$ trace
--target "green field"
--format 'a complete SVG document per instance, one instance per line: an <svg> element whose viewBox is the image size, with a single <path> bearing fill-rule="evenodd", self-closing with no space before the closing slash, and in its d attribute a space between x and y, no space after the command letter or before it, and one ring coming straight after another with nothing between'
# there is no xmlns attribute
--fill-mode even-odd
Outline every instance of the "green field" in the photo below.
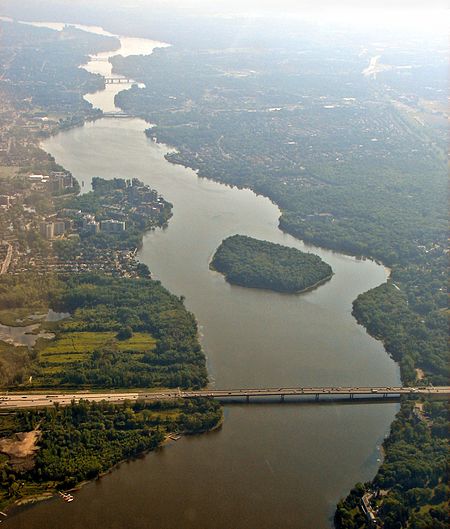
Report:
<svg viewBox="0 0 450 529"><path fill-rule="evenodd" d="M154 338L150 335L146 333L134 333L131 339L120 341L115 338L116 333L112 332L70 332L66 333L62 333L50 342L46 341L43 344L39 354L39 359L41 363L59 363L76 362L86 360L94 351L107 350L143 354L154 349L156 343Z"/></svg>

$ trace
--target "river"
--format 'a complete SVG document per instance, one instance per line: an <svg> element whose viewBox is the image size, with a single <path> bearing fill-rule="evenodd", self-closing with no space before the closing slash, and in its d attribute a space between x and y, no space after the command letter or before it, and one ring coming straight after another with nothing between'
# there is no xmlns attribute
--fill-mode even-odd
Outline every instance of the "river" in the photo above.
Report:
<svg viewBox="0 0 450 529"><path fill-rule="evenodd" d="M381 343L370 337L351 315L351 304L357 295L387 280L387 271L380 265L305 244L278 230L279 209L271 201L248 190L241 190L199 178L194 171L168 163L163 156L170 147L152 142L143 134L148 125L140 119L99 119L46 140L42 146L88 187L91 176L139 178L156 189L175 206L167 229L147 233L139 257L172 293L186 296L186 305L197 317L211 381L216 387L310 385L394 385L399 383L398 367L387 355ZM398 407L394 404L289 404L231 405L225 407L225 420L222 429L208 434L184 438L138 460L126 463L102 479L89 483L75 494L75 501L69 505L57 498L18 510L5 522L6 527L33 529L145 529L329 529L336 503L357 482L373 478L381 458L379 448ZM314 252L334 268L332 280L309 293L288 295L227 285L222 276L209 270L209 260L222 239L236 232ZM105 111L114 110L113 94L125 86L108 85L108 90L86 97ZM149 53L161 43L131 39L133 47L127 49L127 39L121 39L121 53ZM92 61L85 68L105 74L106 62Z"/></svg>

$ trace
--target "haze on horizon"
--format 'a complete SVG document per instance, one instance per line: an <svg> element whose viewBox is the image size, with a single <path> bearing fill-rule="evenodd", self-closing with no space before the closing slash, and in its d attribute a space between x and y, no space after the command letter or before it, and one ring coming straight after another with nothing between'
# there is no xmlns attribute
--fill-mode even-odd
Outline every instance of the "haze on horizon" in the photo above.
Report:
<svg viewBox="0 0 450 529"><path fill-rule="evenodd" d="M361 30L370 29L389 30L397 28L413 32L433 34L447 32L449 13L447 0L427 0L425 6L423 0L341 0L337 5L336 0L137 0L77 0L76 9L80 11L105 6L109 12L120 12L124 14L140 11L148 16L152 10L159 13L169 10L187 15L224 17L237 16L252 18L268 16L273 17L295 17L322 25L334 25L344 27L355 27ZM44 0L45 7L66 5L72 9L75 7L73 0Z"/></svg>
<svg viewBox="0 0 450 529"><path fill-rule="evenodd" d="M262 16L267 15L282 15L297 16L317 22L321 21L353 24L378 25L389 27L395 26L420 28L433 31L446 27L449 11L447 2L442 0L428 0L425 8L423 0L342 0L338 3L334 0L215 0L211 1L203 0L112 0L120 6L132 8L171 7L202 14Z"/></svg>
<svg viewBox="0 0 450 529"><path fill-rule="evenodd" d="M305 21L314 25L352 31L355 30L360 33L376 31L381 33L396 31L416 37L422 36L443 38L447 33L449 9L445 0L428 0L425 7L423 0L341 0L338 5L335 0L102 0L59 0L42 0L40 7L47 17L53 13L57 17L66 12L76 17L79 12L83 17L99 13L112 17L131 21L137 14L139 20L152 19L155 15L164 19L172 12L174 16L226 18L236 17L249 19L268 18L275 27L283 19ZM18 5L12 0L2 0L0 4L0 14L13 13L13 16L21 16L29 7L30 12L37 13L32 0L22 0L24 4Z"/></svg>
<svg viewBox="0 0 450 529"><path fill-rule="evenodd" d="M314 10L326 8L336 8L336 0L212 0L95 0L79 0L79 5L86 4L105 3L111 5L131 8L136 7L169 7L189 9L200 9L206 12L217 11L254 12L263 11L280 11L285 10L289 11ZM423 11L438 10L445 10L449 7L445 0L428 0L425 9L423 0L340 0L338 9L369 9L392 10L419 10ZM69 4L73 0L64 0Z"/></svg>

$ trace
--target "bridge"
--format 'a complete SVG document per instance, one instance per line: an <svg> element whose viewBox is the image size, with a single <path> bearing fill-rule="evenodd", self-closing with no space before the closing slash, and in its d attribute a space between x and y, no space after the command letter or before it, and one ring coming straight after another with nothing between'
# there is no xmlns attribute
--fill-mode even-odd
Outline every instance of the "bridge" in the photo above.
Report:
<svg viewBox="0 0 450 529"><path fill-rule="evenodd" d="M129 84L134 82L132 79L120 77L105 77L105 84Z"/></svg>
<svg viewBox="0 0 450 529"><path fill-rule="evenodd" d="M450 386L421 386L416 387L290 387L268 388L222 389L183 390L179 389L165 390L152 390L133 392L68 392L62 393L58 392L38 393L9 393L0 395L0 409L8 409L35 408L52 406L57 403L61 405L67 405L74 401L86 400L94 402L105 401L115 403L126 401L139 401L148 402L162 400L189 399L199 397L210 397L224 402L231 401L250 402L250 400L261 403L270 402L275 398L284 402L288 400L295 402L308 401L319 402L317 401L344 400L352 402L378 402L382 400L388 401L405 396L445 397L450 395Z"/></svg>
<svg viewBox="0 0 450 529"><path fill-rule="evenodd" d="M102 116L104 118L129 118L134 117L130 115L120 111L110 111L108 112L104 112Z"/></svg>

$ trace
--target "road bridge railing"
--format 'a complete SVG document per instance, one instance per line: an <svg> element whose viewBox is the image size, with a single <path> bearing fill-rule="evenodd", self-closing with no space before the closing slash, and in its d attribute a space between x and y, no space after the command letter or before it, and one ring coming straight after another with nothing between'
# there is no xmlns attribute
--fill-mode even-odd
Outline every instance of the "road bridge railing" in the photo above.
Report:
<svg viewBox="0 0 450 529"><path fill-rule="evenodd" d="M203 397L213 398L224 402L236 399L264 403L269 399L278 398L283 402L288 396L294 401L301 401L313 397L315 401L347 398L354 401L365 399L367 402L399 398L405 395L435 397L448 397L450 393L450 386L432 386L402 387L291 387L257 388L219 389L210 388L198 390L183 390L179 389L165 390L145 390L136 392L128 391L95 392L91 391L71 392L50 392L46 394L37 392L0 394L0 409L13 408L27 408L51 406L57 403L61 405L67 405L74 401L86 400L98 402L103 401L116 403L126 401L149 401L183 399Z"/></svg>

